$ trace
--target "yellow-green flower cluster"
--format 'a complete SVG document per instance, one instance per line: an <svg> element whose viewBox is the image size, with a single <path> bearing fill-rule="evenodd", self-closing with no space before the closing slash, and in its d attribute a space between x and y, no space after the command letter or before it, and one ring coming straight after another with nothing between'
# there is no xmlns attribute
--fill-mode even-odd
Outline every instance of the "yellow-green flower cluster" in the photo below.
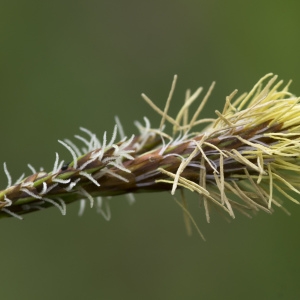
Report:
<svg viewBox="0 0 300 300"><path fill-rule="evenodd" d="M82 211L87 200L92 207L95 202L98 210L105 216L102 197L141 192L170 191L173 195L177 189L187 189L197 193L204 205L208 222L211 207L221 208L233 218L237 210L247 215L252 211L264 210L271 213L273 205L281 207L281 198L287 198L298 204L296 198L300 191L300 183L298 179L300 172L300 100L288 91L288 85L284 86L282 81L276 82L277 76L269 74L261 79L249 93L236 97L237 90L227 97L222 112L216 111L217 118L200 118L199 116L212 91L214 84L209 89L196 109L191 107L202 91L201 87L193 93L187 91L185 100L176 117L171 117L168 112L177 77L175 76L165 108L161 110L146 95L141 95L162 118L159 128L152 128L149 121L145 117L145 125L136 122L140 134L128 138L124 135L122 126L118 120L111 140L107 142L106 131L101 141L89 130L81 128L88 138L76 136L84 145L81 149L69 140L60 141L70 152L73 162L66 164L60 160L58 154L51 172L37 172L31 167L33 174L25 178L21 178L13 184L5 164L5 172L8 178L8 187L0 192L0 217L9 216L20 218L23 214L56 205L64 215L67 204L80 199ZM167 121L174 127L172 135L167 134L164 128ZM202 123L207 125L202 131L196 130ZM116 143L118 131L121 139ZM184 213L189 214L183 204Z"/></svg>

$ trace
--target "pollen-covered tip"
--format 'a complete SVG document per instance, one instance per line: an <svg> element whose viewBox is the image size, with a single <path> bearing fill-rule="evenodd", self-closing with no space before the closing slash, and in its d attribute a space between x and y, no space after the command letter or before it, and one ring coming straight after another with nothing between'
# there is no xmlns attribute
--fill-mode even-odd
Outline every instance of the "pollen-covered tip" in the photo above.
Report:
<svg viewBox="0 0 300 300"><path fill-rule="evenodd" d="M156 180L159 183L171 183L173 192L179 188L185 188L200 194L205 204L207 220L209 217L210 206L216 206L226 210L233 218L235 209L247 215L250 210L263 210L270 213L273 205L281 207L282 198L287 198L296 203L295 195L300 193L300 184L298 178L300 174L300 107L299 98L288 92L288 85L284 86L282 81L276 82L277 77L267 73L254 87L249 93L236 98L236 91L227 97L222 113L217 111L217 118L209 121L208 125L203 132L195 132L195 126L200 123L203 118L193 123L183 119L184 114L189 115L189 105L185 105L184 109L170 122L179 132L183 132L183 138L175 143L174 136L168 148L167 146L164 151L164 159L168 159L173 156L173 163L165 163L160 166L160 171L165 178ZM191 96L184 103L189 103ZM269 78L268 83L263 84Z"/></svg>

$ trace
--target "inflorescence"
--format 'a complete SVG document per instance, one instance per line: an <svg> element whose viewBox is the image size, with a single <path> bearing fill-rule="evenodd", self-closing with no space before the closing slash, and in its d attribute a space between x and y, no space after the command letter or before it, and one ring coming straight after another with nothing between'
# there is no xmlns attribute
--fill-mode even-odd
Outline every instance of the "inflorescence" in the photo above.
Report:
<svg viewBox="0 0 300 300"><path fill-rule="evenodd" d="M146 95L141 94L145 101L162 116L159 128L152 128L148 119L144 117L144 124L135 122L140 134L126 137L118 118L111 138L107 140L107 132L101 140L92 132L84 128L80 128L85 136L75 136L84 146L80 148L70 140L58 141L71 153L72 161L67 163L60 159L57 152L52 172L37 171L29 164L32 174L25 178L23 176L13 183L5 163L4 170L8 180L8 186L0 192L0 217L12 216L21 219L23 214L43 209L55 205L64 216L66 212L66 204L79 200L81 215L86 204L96 205L97 209L106 219L110 219L110 210L106 199L111 196L125 194L133 201L133 194L139 192L170 191L173 196L176 190L186 189L197 193L205 209L207 222L209 222L211 208L221 209L234 219L236 210L250 217L251 212L262 210L271 214L274 205L282 208L280 196L299 204L295 197L300 193L300 183L298 179L300 172L300 100L288 91L289 84L282 88L283 81L276 82L277 77L267 73L253 88L248 94L244 94L235 99L237 90L227 97L222 112L216 111L217 118L200 119L199 116L214 87L214 82L196 109L190 109L192 105L202 92L202 88L197 89L193 94L188 90L183 104L176 117L171 117L168 112L177 77L175 76L164 110L157 107ZM167 134L165 129L167 121L174 127L171 135ZM195 131L199 124L206 124L203 131ZM182 208L191 219L183 198ZM267 84L262 83L268 78ZM119 142L116 135L120 136Z"/></svg>

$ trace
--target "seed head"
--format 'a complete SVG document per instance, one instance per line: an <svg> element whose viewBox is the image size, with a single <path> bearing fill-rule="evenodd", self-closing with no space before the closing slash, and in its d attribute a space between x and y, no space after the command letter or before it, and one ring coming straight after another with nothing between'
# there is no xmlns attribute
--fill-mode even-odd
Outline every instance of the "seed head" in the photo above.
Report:
<svg viewBox="0 0 300 300"><path fill-rule="evenodd" d="M174 119L168 113L177 78L175 75L169 96L163 110L156 106L146 95L142 94L143 99L162 117L159 128L152 128L148 119L144 117L144 124L135 122L140 134L126 137L118 118L110 141L105 131L102 139L98 139L95 134L84 128L80 128L83 133L87 137L76 135L76 139L83 143L83 147L78 147L70 140L59 141L70 153L72 162L66 163L60 159L57 153L52 172L38 171L29 165L32 174L25 178L21 177L13 184L5 163L4 170L8 179L8 186L0 192L0 217L13 216L21 219L23 214L55 205L64 216L66 212L66 204L80 200L80 215L87 201L91 207L96 203L97 209L107 220L111 216L106 197L124 194L129 195L131 200L133 193L170 191L173 196L176 191L186 189L197 193L204 204L207 221L210 221L210 212L213 207L220 209L234 218L236 210L246 215L261 210L271 214L274 205L282 208L282 197L299 204L294 195L300 194L300 184L298 178L300 174L300 105L299 98L288 92L288 85L284 86L282 81L276 82L277 77L267 73L253 88L249 93L236 97L237 90L227 97L222 112L216 111L217 118L198 118L214 87L214 82L196 109L191 106L203 91L201 87L192 94L187 91L184 103ZM173 128L171 135L166 133L165 126L168 122ZM202 131L198 129L202 124L207 125ZM186 205L180 204L187 215ZM116 140L118 132L121 140Z"/></svg>

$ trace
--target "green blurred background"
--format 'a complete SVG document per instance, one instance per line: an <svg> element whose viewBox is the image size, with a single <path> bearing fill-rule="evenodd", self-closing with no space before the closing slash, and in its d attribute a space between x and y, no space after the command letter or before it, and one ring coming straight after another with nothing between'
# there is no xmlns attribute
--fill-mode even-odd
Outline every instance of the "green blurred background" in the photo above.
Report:
<svg viewBox="0 0 300 300"><path fill-rule="evenodd" d="M6 161L15 180L23 171L30 175L27 163L50 170L53 166L56 150L67 160L71 157L56 140L77 135L80 126L87 127L101 136L105 130L112 132L115 114L119 116L128 135L137 132L132 122L148 115L154 127L159 125L159 117L141 100L140 93L145 92L162 108L169 91L173 75L178 73L179 79L171 112L175 113L181 104L186 88L196 89L200 85L207 89L212 81L216 79L217 84L209 103L205 110L205 117L214 116L214 109L221 110L225 97L236 88L241 92L248 91L260 77L269 72L277 73L283 80L293 79L292 92L300 95L299 51L300 1L136 1L19 1L0 1L0 37L1 161ZM300 293L299 274L300 267L298 229L300 222L300 208L294 204L286 203L292 214L291 218L278 210L271 217L261 212L251 220L240 215L230 224L217 214L213 214L211 224L206 223L203 210L198 208L197 197L189 195L191 209L208 241L204 243L197 234L187 237L183 223L182 212L168 193L146 195L137 195L135 204L130 206L122 195L111 200L112 220L107 222L91 208L81 217L77 216L78 204L71 205L66 216L62 217L57 209L53 208L27 216L23 222L13 219L1 220L1 299L298 299ZM6 178L1 171L1 187L6 188Z"/></svg>

